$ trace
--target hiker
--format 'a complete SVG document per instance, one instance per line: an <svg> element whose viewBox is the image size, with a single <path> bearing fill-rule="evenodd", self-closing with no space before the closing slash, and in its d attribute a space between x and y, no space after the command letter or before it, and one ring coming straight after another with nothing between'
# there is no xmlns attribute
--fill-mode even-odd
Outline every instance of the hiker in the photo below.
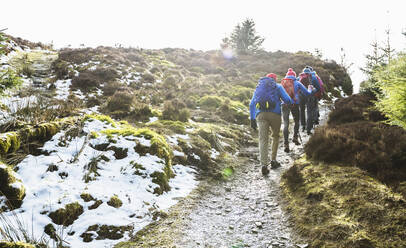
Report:
<svg viewBox="0 0 406 248"><path fill-rule="evenodd" d="M293 140L292 140L294 144L299 145L298 137L299 131L299 108L300 100L299 93L305 96L309 96L313 92L307 89L304 85L297 80L296 75L292 68L289 68L284 79L282 79L281 84L284 88L290 97L293 101L293 104L283 103L282 106L282 112L284 127L283 131L285 152L290 152L288 139L289 133L289 117L291 112L294 120L294 131Z"/></svg>
<svg viewBox="0 0 406 248"><path fill-rule="evenodd" d="M315 95L317 100L316 111L317 114L316 115L315 123L314 124L318 125L319 123L320 114L319 111L319 106L318 102L322 99L322 95L324 94L324 84L320 77L317 74L315 70L314 70L310 67L311 71L312 69L312 73L317 79L320 87L320 91L318 91Z"/></svg>
<svg viewBox="0 0 406 248"><path fill-rule="evenodd" d="M316 89L312 92L314 93L306 97L306 101L307 121L306 126L307 134L309 135L311 134L311 130L316 121L317 117L318 100L316 96L319 91L321 90L320 85L315 73L313 73L313 71L311 67L308 66L303 69L303 74L301 74L301 82L306 82L307 80L309 85L312 89ZM300 113L304 115L304 109L301 109ZM302 121L301 125L302 123L303 130L304 128L304 124ZM304 118L306 117L302 117L300 118Z"/></svg>
<svg viewBox="0 0 406 248"><path fill-rule="evenodd" d="M269 131L269 127L271 127L272 135L272 143L271 168L276 168L280 167L280 163L276 161L279 139L279 135L281 124L281 99L286 103L294 103L281 85L276 83L276 74L272 73L260 79L253 95L250 105L250 112L251 126L255 131L257 128L257 123L258 121L259 133L259 141L260 161L262 174L266 176L269 172L268 165L268 153Z"/></svg>

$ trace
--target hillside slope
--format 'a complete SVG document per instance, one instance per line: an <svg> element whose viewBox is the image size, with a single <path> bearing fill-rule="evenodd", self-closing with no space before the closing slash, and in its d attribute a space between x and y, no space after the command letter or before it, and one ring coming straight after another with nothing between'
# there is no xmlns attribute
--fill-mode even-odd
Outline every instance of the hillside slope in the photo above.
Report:
<svg viewBox="0 0 406 248"><path fill-rule="evenodd" d="M1 184L0 206L3 211L3 228L24 224L13 231L15 235L1 237L10 241L23 239L28 242L91 247L109 246L126 239L146 225L161 218L166 210L195 188L199 180L222 180L234 171L236 157L244 146L256 144L248 126L248 104L258 79L271 71L283 76L289 66L299 71L306 65L312 65L324 80L327 90L326 101L352 92L351 81L343 69L334 62L321 61L305 53L292 54L280 52L241 56L230 60L224 58L220 51L201 51L178 49L147 50L143 49L106 47L53 50L43 45L10 37L1 43L1 71L7 70L10 77L1 79L0 83L6 87L1 101L3 118L0 123L0 151L2 163L0 168ZM29 225L35 228L33 235L24 236L20 230L28 230Z"/></svg>
<svg viewBox="0 0 406 248"><path fill-rule="evenodd" d="M334 110L329 115L328 124L317 129L305 147L306 156L295 163L282 177L282 185L288 204L287 210L292 213L292 217L299 232L308 239L312 247L406 247L406 199L406 131L400 127L392 126L382 123L385 117L373 106L374 96L366 94L358 94L336 101Z"/></svg>

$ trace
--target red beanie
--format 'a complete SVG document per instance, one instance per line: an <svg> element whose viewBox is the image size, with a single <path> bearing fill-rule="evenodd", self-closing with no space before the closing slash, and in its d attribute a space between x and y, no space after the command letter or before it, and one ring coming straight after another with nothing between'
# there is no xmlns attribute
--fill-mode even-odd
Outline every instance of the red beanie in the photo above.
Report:
<svg viewBox="0 0 406 248"><path fill-rule="evenodd" d="M286 76L292 76L296 77L296 73L294 72L292 68L289 68L287 74L286 72Z"/></svg>
<svg viewBox="0 0 406 248"><path fill-rule="evenodd" d="M276 74L272 73L270 73L265 76L271 78L273 78L276 82L277 78Z"/></svg>

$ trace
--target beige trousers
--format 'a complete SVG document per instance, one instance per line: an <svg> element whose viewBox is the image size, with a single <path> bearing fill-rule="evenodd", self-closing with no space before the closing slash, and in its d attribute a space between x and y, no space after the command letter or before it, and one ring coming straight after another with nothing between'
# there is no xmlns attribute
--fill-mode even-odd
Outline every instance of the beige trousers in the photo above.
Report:
<svg viewBox="0 0 406 248"><path fill-rule="evenodd" d="M271 127L272 135L272 160L276 160L277 152L279 143L279 139L281 123L281 115L271 112L262 112L257 115L256 119L258 124L259 132L259 139L260 161L261 165L268 165L268 155L269 133L269 127Z"/></svg>

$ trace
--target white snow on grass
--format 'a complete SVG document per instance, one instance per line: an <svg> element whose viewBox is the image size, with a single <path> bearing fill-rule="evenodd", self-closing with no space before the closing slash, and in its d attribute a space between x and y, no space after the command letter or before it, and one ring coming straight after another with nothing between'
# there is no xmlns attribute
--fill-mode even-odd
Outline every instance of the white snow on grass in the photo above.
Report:
<svg viewBox="0 0 406 248"><path fill-rule="evenodd" d="M158 121L159 118L154 116L152 117L150 117L148 122L146 123L151 123L157 121Z"/></svg>
<svg viewBox="0 0 406 248"><path fill-rule="evenodd" d="M209 151L211 152L210 156L212 159L216 159L220 154L218 151L213 148Z"/></svg>
<svg viewBox="0 0 406 248"><path fill-rule="evenodd" d="M56 90L56 94L55 99L62 100L67 100L68 96L69 96L70 92L71 79L67 79L69 80L58 80L55 82Z"/></svg>
<svg viewBox="0 0 406 248"><path fill-rule="evenodd" d="M42 149L49 155L27 156L18 166L18 173L26 190L26 196L20 209L14 210L30 231L32 225L35 238L43 235L44 226L53 222L47 214L61 208L70 203L78 202L84 209L84 213L71 225L65 228L64 234L71 233L63 238L72 247L111 247L118 242L128 239L127 233L119 240L94 240L89 243L84 242L80 235L85 232L90 225L107 225L124 226L129 225L134 227L134 231L138 231L152 221L152 212L158 210L164 210L176 203L179 198L187 196L193 188L197 186L194 170L182 165L176 165L172 167L176 176L169 181L171 190L160 195L154 194L154 189L159 186L152 182L151 174L156 171L162 172L165 166L165 160L154 155L137 153L134 148L137 142L147 147L151 145L151 141L143 137L125 136L114 136L115 143L111 143L106 135L101 133L95 138L91 138L87 143L85 135L69 139L65 138L65 131L60 131L51 140L45 143ZM86 134L114 128L110 123L97 120L86 121L83 130ZM124 149L128 149L127 156L121 159L116 159L112 150L102 151L95 150L93 147L98 144L103 144L109 142L109 147L113 146ZM83 193L88 193L96 199L104 201L98 208L91 210L87 209L94 201L86 202L79 196ZM124 203L121 207L115 208L107 204L110 198L115 195ZM97 175L89 173L90 162L97 160ZM58 170L52 172L48 170L50 165L57 166ZM53 224L57 230L63 230L64 226ZM86 178L93 178L88 183L84 182ZM21 183L16 183L12 186L21 187ZM98 236L94 231L93 239ZM5 214L12 216L12 211ZM81 149L80 155L75 159Z"/></svg>

